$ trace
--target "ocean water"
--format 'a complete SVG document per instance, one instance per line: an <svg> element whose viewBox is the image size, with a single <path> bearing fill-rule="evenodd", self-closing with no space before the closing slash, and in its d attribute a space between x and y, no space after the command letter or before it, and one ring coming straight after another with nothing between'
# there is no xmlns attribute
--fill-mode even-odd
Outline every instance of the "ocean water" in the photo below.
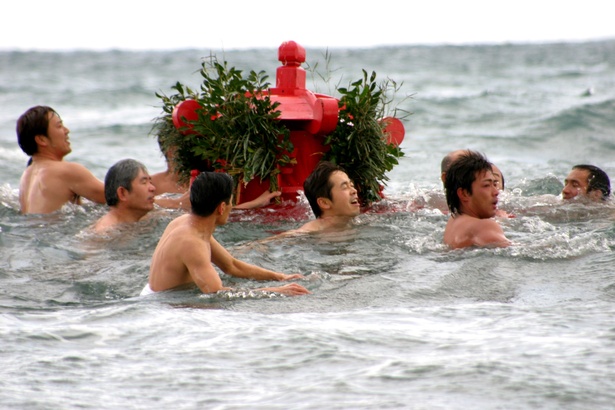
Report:
<svg viewBox="0 0 615 410"><path fill-rule="evenodd" d="M159 209L134 227L100 238L84 232L106 210L102 205L67 206L51 216L21 216L18 211L18 182L27 160L16 143L15 121L28 107L39 104L54 106L71 130L72 160L84 164L102 179L111 164L128 156L144 162L152 173L166 169L151 129L153 119L162 112L154 92L171 93L176 81L198 88L200 61L212 53L241 69L266 70L274 84L278 44L263 50L184 50L161 52L0 52L0 408L7 409L241 409L611 409L615 402L615 205L560 202L561 183L574 163L593 163L615 177L615 40L585 43L470 46L411 46L369 49L333 49L328 64L325 50L307 50L307 64L332 78L327 82L309 74L308 88L332 96L336 84L360 79L362 69L402 84L393 105L412 114L405 119L404 157L389 176L385 200L359 216L354 229L339 235L258 243L259 239L299 226L312 217L303 199L293 217L281 218L272 211L235 211L231 223L218 229L216 238L240 259L281 271L304 273L311 296L287 297L250 291L264 284L224 277L224 282L238 290L210 297L191 290L165 295L137 296L147 280L150 258L163 229L179 213ZM438 167L444 154L459 147L483 151L505 174L507 190L500 195L501 207L516 217L499 221L514 245L505 249L448 250L441 244L446 219Z"/></svg>

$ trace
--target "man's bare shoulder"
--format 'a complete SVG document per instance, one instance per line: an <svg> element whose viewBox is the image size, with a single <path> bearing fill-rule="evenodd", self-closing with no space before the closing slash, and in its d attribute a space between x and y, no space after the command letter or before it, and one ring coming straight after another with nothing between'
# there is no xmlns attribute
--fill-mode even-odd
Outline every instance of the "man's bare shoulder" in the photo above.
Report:
<svg viewBox="0 0 615 410"><path fill-rule="evenodd" d="M494 219L490 218L479 218L471 216L464 214L458 214L450 216L447 228L451 228L460 229L464 228L467 229L476 228L483 229L481 228L500 226Z"/></svg>
<svg viewBox="0 0 615 410"><path fill-rule="evenodd" d="M181 251L184 248L195 245L200 246L207 243L211 240L211 236L201 231L193 225L190 214L185 214L176 218L169 223L165 229L160 240L166 246L171 246Z"/></svg>
<svg viewBox="0 0 615 410"><path fill-rule="evenodd" d="M491 218L486 218L482 219L476 218L472 218L476 220L472 221L473 225L474 226L480 229L485 229L489 228L494 229L501 230L501 226L500 225L495 219Z"/></svg>
<svg viewBox="0 0 615 410"><path fill-rule="evenodd" d="M306 223L302 226L301 227L291 231L288 233L297 234L310 233L319 231L322 229L321 224L319 219L315 219Z"/></svg>
<svg viewBox="0 0 615 410"><path fill-rule="evenodd" d="M24 172L23 176L34 177L49 180L58 180L58 182L67 183L72 180L86 176L90 176L91 172L84 166L78 163L65 161L41 161L31 164Z"/></svg>
<svg viewBox="0 0 615 410"><path fill-rule="evenodd" d="M93 224L90 228L91 231L98 234L104 233L108 231L115 226L117 222L111 213L107 213Z"/></svg>
<svg viewBox="0 0 615 410"><path fill-rule="evenodd" d="M33 160L32 164L28 168L40 170L48 170L56 172L60 172L64 170L75 170L79 167L86 168L81 165L77 163L61 160L53 160L44 158Z"/></svg>
<svg viewBox="0 0 615 410"><path fill-rule="evenodd" d="M190 218L188 214L184 214L179 216L171 221L167 226L164 231L163 236L172 236L188 234L192 237L194 229L190 223Z"/></svg>
<svg viewBox="0 0 615 410"><path fill-rule="evenodd" d="M58 209L68 202L76 203L80 203L79 197L70 187L71 183L74 179L76 174L80 173L80 167L65 164L64 161L43 160L41 161L35 161L25 169L20 181L20 205L23 213L47 213L52 212Z"/></svg>
<svg viewBox="0 0 615 410"><path fill-rule="evenodd" d="M480 222L475 225L474 238L474 242L476 246L499 247L507 247L511 245L511 243L506 237L500 223L493 219L481 219Z"/></svg>
<svg viewBox="0 0 615 410"><path fill-rule="evenodd" d="M450 217L444 232L444 243L455 249L471 246L507 246L511 244L505 236L502 228L498 222L491 218L478 218L462 214Z"/></svg>
<svg viewBox="0 0 615 410"><path fill-rule="evenodd" d="M61 161L57 161L53 167L54 171L63 175L63 176L74 177L82 175L91 175L91 171L87 169L84 165L75 162Z"/></svg>

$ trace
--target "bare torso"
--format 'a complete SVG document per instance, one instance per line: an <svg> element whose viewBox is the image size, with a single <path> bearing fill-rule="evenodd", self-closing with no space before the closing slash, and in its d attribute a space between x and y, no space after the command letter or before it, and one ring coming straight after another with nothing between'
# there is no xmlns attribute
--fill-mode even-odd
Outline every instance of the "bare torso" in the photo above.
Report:
<svg viewBox="0 0 615 410"><path fill-rule="evenodd" d="M104 184L82 165L76 163L46 159L35 159L25 170L20 180L19 196L21 213L26 214L41 214L54 212L67 203L81 204L81 196L85 197L94 202L105 203L104 192Z"/></svg>
<svg viewBox="0 0 615 410"><path fill-rule="evenodd" d="M190 224L191 216L187 214L175 219L168 225L161 237L152 257L149 282L150 288L154 291L166 290L193 283L193 279L184 260L186 249L199 248L196 252L205 258L202 263L211 264L211 247L210 240L213 239L210 232L206 233L195 228Z"/></svg>
<svg viewBox="0 0 615 410"><path fill-rule="evenodd" d="M226 274L237 277L258 280L273 280L277 281L301 278L301 274L294 274L288 275L259 267L236 259L216 241L213 235L216 225L216 218L228 218L229 208L219 216L200 217L190 214L182 215L171 222L165 230L154 252L150 266L149 289L155 292L179 288L194 283L204 293L213 293L230 288L223 286L222 281L214 265L218 266ZM290 283L282 286L261 288L259 290L279 292L288 295L296 295L310 293L307 289L297 283Z"/></svg>
<svg viewBox="0 0 615 410"><path fill-rule="evenodd" d="M21 212L25 214L33 213L37 214L41 214L53 212L61 208L64 204L68 203L81 204L81 198L64 183L65 171L64 163L59 161L43 161L41 162L34 162L25 169L20 181L19 198L20 202Z"/></svg>
<svg viewBox="0 0 615 410"><path fill-rule="evenodd" d="M463 248L473 246L482 246L505 247L510 244L499 224L495 220L488 218L482 219L467 215L463 214L449 218L444 233L444 243L453 249Z"/></svg>

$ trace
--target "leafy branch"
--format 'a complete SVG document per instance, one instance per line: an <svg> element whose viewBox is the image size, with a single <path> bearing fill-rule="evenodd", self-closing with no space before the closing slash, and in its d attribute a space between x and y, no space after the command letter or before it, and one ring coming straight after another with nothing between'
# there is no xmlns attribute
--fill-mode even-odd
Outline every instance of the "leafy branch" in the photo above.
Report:
<svg viewBox="0 0 615 410"><path fill-rule="evenodd" d="M376 73L372 72L369 78L366 71L362 70L363 78L350 84L349 88L341 87L337 89L341 96L339 103L340 109L338 124L334 132L326 137L325 142L331 149L325 153L324 158L343 167L357 188L363 206L381 200L380 191L388 179L386 172L391 171L398 162L398 158L404 155L399 147L388 143L384 130L385 126L380 120L388 114L386 110L394 98L394 94L399 90L400 86L392 80L387 80L380 84L376 83Z"/></svg>
<svg viewBox="0 0 615 410"><path fill-rule="evenodd" d="M245 79L241 71L220 62L213 56L202 63L201 74L204 80L198 93L178 83L173 88L178 92L172 96L156 93L163 103L163 115L156 119L156 132L164 148L172 148L175 153L173 158L182 181L188 180L192 169L209 170L221 170L234 177L237 183L242 182L246 184L254 178L269 179L272 189L278 189L277 178L281 168L294 162L288 155L293 150L289 130L277 118L281 115L277 108L280 103L273 103L267 94L269 85L266 73L251 71ZM186 137L177 130L172 130L172 113L175 106L188 98L196 100L200 106L196 111L199 119L189 122L192 133Z"/></svg>

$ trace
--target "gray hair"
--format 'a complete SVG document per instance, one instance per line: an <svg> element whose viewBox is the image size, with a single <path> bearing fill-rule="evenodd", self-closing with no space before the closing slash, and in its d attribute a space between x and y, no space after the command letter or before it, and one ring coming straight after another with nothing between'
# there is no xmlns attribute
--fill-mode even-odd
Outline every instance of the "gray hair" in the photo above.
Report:
<svg viewBox="0 0 615 410"><path fill-rule="evenodd" d="M104 187L105 193L105 199L108 206L115 206L118 204L119 200L117 193L118 188L122 187L126 189L130 192L132 189L132 182L138 175L141 170L147 172L146 167L140 162L133 159L123 159L114 164L108 171L105 177Z"/></svg>

